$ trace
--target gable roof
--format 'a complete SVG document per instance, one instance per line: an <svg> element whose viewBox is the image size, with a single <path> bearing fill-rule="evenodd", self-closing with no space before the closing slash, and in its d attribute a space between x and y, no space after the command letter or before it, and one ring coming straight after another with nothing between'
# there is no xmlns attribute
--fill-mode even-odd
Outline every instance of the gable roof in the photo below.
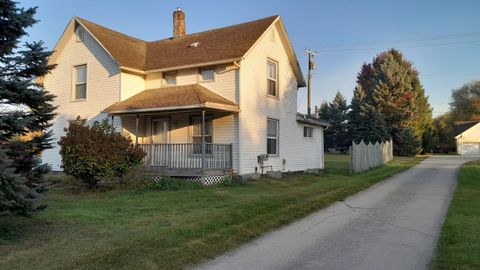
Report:
<svg viewBox="0 0 480 270"><path fill-rule="evenodd" d="M454 124L454 136L456 137L463 133L477 124L480 123L480 121L456 121Z"/></svg>
<svg viewBox="0 0 480 270"><path fill-rule="evenodd" d="M122 68L131 69L143 72L148 71L173 69L182 67L203 65L222 62L232 62L236 60L241 60L273 23L280 20L280 16L276 15L270 17L230 26L182 36L149 42L126 35L78 17L74 17L74 21L83 26L103 47L118 64ZM291 56L291 62L300 87L305 85L305 81L292 47L287 38L288 52ZM189 45L198 41L198 46L193 47ZM282 23L280 28L286 33Z"/></svg>
<svg viewBox="0 0 480 270"><path fill-rule="evenodd" d="M153 112L202 108L208 108L217 110L238 112L238 105L234 102L219 95L199 84L194 84L190 85L186 85L166 87L148 90L143 91L123 101L114 104L106 108L103 112L111 114L149 112Z"/></svg>
<svg viewBox="0 0 480 270"><path fill-rule="evenodd" d="M121 66L145 71L146 70L165 69L180 66L226 60L239 59L247 52L266 30L279 16L272 16L263 19L197 33L189 34L179 37L147 42L115 31L78 17L74 18L95 37ZM199 42L198 46L192 49L188 46L195 42Z"/></svg>
<svg viewBox="0 0 480 270"><path fill-rule="evenodd" d="M135 69L144 70L145 68L147 56L147 42L121 33L107 28L81 18L76 17L73 18L86 28L93 36L118 63L121 66L129 67Z"/></svg>

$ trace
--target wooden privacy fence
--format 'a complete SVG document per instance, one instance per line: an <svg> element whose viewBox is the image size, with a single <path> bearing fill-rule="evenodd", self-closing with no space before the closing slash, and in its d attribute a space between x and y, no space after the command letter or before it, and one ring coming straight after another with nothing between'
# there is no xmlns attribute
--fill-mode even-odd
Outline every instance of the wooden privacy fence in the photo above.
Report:
<svg viewBox="0 0 480 270"><path fill-rule="evenodd" d="M362 140L359 144L352 142L352 146L350 150L351 162L351 173L360 173L379 166L384 164L389 161L393 160L393 142L390 138L390 140L380 143L366 143Z"/></svg>

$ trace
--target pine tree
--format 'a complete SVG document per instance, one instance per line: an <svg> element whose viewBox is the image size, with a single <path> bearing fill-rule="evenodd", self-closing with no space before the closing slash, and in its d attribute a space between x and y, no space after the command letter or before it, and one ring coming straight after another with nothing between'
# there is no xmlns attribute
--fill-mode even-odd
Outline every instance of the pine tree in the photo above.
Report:
<svg viewBox="0 0 480 270"><path fill-rule="evenodd" d="M390 137L387 126L382 116L372 105L367 102L368 97L361 84L356 86L348 114L348 131L353 141L359 143L362 139L366 142L381 142L389 139Z"/></svg>
<svg viewBox="0 0 480 270"><path fill-rule="evenodd" d="M1 0L0 23L0 83L0 135L0 213L7 212L25 215L38 208L33 206L33 201L44 189L42 184L43 176L48 170L47 166L41 165L38 157L44 149L50 147L49 138L51 134L45 130L50 127L49 122L53 119L55 107L50 104L54 97L33 80L46 74L54 67L48 64L48 58L52 52L45 51L42 42L25 43L23 47L19 45L21 37L27 34L25 29L36 23L34 16L37 8L18 8L17 3L9 0ZM39 134L27 140L16 139L27 134Z"/></svg>
<svg viewBox="0 0 480 270"><path fill-rule="evenodd" d="M319 118L324 120L328 121L329 117L330 119L329 112L329 106L328 102L325 101L324 100L320 106L319 111Z"/></svg>
<svg viewBox="0 0 480 270"><path fill-rule="evenodd" d="M344 134L347 129L347 117L348 107L347 102L344 96L338 90L336 95L328 107L329 115L329 121L332 126L328 130L334 134Z"/></svg>
<svg viewBox="0 0 480 270"><path fill-rule="evenodd" d="M357 86L355 92L362 90L362 99L355 101L361 103L356 105L352 104L350 116L350 124L354 138L358 138L365 136L375 138L378 136L370 134L376 131L369 131L359 132L365 128L359 125L372 125L369 123L356 123L358 117L357 114L362 112L364 116L370 114L371 119L377 121L374 125L381 128L377 135L380 137L393 137L397 139L407 139L412 141L404 142L394 143L394 148L399 147L409 146L408 151L412 149L416 152L422 151L422 138L431 126L432 121L430 105L428 103L428 99L418 77L418 73L411 62L404 59L402 54L398 50L392 49L376 56L370 64L364 64L357 77ZM388 136L382 136L384 127L387 129ZM396 149L395 153L406 153L407 151ZM383 118L384 126L379 118ZM411 134L415 134L412 140ZM401 134L394 134L397 132L401 132ZM409 147L414 144L414 148ZM411 131L404 131L408 129ZM353 133L361 132L357 134Z"/></svg>

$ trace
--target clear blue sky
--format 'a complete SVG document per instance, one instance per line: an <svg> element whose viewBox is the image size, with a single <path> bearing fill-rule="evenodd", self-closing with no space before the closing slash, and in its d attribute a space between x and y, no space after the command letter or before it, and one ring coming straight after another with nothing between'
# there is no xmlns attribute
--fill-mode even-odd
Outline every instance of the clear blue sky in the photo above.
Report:
<svg viewBox="0 0 480 270"><path fill-rule="evenodd" d="M385 1L356 0L320 1L289 1L285 0L267 1L254 0L228 1L170 1L85 0L81 1L59 0L46 0L42 1L26 0L20 3L25 6L39 6L37 17L41 22L28 30L30 35L26 40L44 40L49 49L52 49L70 19L76 15L121 32L149 41L170 37L172 30L172 11L177 7L182 7L186 13L187 25L187 33L191 33L239 23L276 14L281 15L302 67L305 71L307 57L303 51L305 47L320 50L312 83L313 95L313 104L319 104L324 100L331 100L338 89L350 100L355 85L356 75L364 62L370 62L379 51L393 47L400 49L407 59L411 60L420 72L420 76L436 115L448 110L451 90L471 80L480 80L480 1L474 0L455 1L435 0L423 1L419 0ZM299 94L299 111L306 111L306 89L300 89Z"/></svg>

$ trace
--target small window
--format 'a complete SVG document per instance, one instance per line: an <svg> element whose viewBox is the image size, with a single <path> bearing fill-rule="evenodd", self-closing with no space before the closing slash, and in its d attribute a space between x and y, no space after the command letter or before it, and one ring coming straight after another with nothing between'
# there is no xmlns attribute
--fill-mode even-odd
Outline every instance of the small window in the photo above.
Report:
<svg viewBox="0 0 480 270"><path fill-rule="evenodd" d="M177 73L175 72L166 72L168 73L164 73L164 77L165 83L167 86L171 86L176 85L177 81L176 80Z"/></svg>
<svg viewBox="0 0 480 270"><path fill-rule="evenodd" d="M313 136L313 129L312 127L304 126L304 137L308 138L312 138Z"/></svg>
<svg viewBox="0 0 480 270"><path fill-rule="evenodd" d="M279 136L279 121L274 119L267 119L267 154L272 155L278 155Z"/></svg>
<svg viewBox="0 0 480 270"><path fill-rule="evenodd" d="M192 120L192 141L195 145L194 146L194 154L201 154L202 152L201 146L202 140L202 118L200 117L193 117ZM213 141L213 122L211 117L209 117L205 119L205 141L207 144L211 144ZM211 153L212 149L210 145L207 145L206 148L206 152L207 154Z"/></svg>
<svg viewBox="0 0 480 270"><path fill-rule="evenodd" d="M82 42L84 39L84 29L82 27L78 26L75 32L76 36L76 41L78 42Z"/></svg>
<svg viewBox="0 0 480 270"><path fill-rule="evenodd" d="M267 62L267 79L268 95L273 96L278 96L277 85L278 87L278 66L276 62L269 60Z"/></svg>
<svg viewBox="0 0 480 270"><path fill-rule="evenodd" d="M210 67L208 68L204 68L200 69L200 74L202 82L203 81L214 81L215 72L214 67Z"/></svg>
<svg viewBox="0 0 480 270"><path fill-rule="evenodd" d="M87 83L87 65L81 65L75 67L75 85L74 100L77 100L86 99Z"/></svg>

